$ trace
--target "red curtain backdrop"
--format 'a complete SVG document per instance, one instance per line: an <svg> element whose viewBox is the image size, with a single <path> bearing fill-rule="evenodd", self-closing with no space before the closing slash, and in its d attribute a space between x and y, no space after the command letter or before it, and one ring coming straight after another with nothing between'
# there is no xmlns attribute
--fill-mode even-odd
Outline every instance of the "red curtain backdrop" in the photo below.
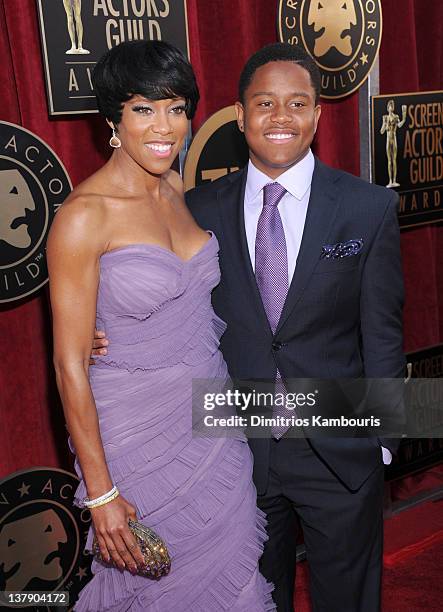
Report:
<svg viewBox="0 0 443 612"><path fill-rule="evenodd" d="M70 467L64 422L55 387L51 361L50 322L46 290L41 290L35 296L0 309L0 338L2 350L0 377L0 478L17 470L39 465ZM75 186L106 160L109 134L103 119L95 115L86 115L82 118L48 118L35 0L0 0L0 46L2 95L0 99L0 119L16 123L34 132L51 146L62 160ZM236 101L236 86L241 67L249 55L263 45L276 40L277 0L188 0L188 12L191 59L196 71L202 94L200 106L194 123L194 131L211 113ZM381 93L396 93L438 89L443 85L443 3L439 0L383 0L384 32L380 55ZM405 350L410 351L443 341L443 227L430 227L403 232L402 239L407 301L405 313ZM358 93L340 102L323 102L323 113L315 147L316 152L324 162L359 175Z"/></svg>

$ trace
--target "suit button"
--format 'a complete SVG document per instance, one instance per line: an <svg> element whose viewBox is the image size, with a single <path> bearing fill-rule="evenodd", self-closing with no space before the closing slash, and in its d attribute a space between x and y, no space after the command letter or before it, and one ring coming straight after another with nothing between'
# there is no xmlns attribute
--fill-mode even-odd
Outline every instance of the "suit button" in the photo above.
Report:
<svg viewBox="0 0 443 612"><path fill-rule="evenodd" d="M283 346L283 344L281 342L277 341L272 343L272 349L275 351L279 351Z"/></svg>

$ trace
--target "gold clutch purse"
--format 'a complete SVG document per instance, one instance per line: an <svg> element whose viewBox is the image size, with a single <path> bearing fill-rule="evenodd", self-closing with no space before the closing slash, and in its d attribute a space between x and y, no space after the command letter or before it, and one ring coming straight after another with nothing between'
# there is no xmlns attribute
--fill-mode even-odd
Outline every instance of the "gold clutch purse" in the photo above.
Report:
<svg viewBox="0 0 443 612"><path fill-rule="evenodd" d="M135 538L144 558L145 564L138 570L138 574L152 578L158 578L169 573L171 565L171 560L166 546L162 539L152 530L139 522L133 521L129 518L128 525L130 530ZM93 554L99 561L108 565L114 565L113 561L107 562L102 558L98 542L96 537L94 537L92 548Z"/></svg>

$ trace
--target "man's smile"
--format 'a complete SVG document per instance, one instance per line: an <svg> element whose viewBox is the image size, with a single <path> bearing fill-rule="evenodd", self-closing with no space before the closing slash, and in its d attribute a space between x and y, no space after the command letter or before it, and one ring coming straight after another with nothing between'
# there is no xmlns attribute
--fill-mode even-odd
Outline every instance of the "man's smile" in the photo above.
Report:
<svg viewBox="0 0 443 612"><path fill-rule="evenodd" d="M289 131L285 131L283 132L268 132L264 134L267 139L277 142L284 142L289 140L295 138L296 134L293 132Z"/></svg>

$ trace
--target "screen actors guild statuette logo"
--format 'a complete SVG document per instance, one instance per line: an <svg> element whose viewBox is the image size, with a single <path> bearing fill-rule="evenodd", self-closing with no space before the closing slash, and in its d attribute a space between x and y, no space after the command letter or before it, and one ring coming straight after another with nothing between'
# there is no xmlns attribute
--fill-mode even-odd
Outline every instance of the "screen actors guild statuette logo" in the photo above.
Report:
<svg viewBox="0 0 443 612"><path fill-rule="evenodd" d="M69 55L75 55L90 54L89 50L83 48L83 25L81 17L81 0L63 0L63 3L67 19L67 27L71 43L71 47L65 53ZM77 42L75 41L77 36Z"/></svg>
<svg viewBox="0 0 443 612"><path fill-rule="evenodd" d="M96 97L93 90L92 73L95 65L105 52L124 41L145 40L169 40L185 54L189 56L186 0L36 0L40 33L49 111L51 115L93 113L97 112Z"/></svg>
<svg viewBox="0 0 443 612"><path fill-rule="evenodd" d="M406 121L407 106L402 104L402 120L394 111L395 107L395 103L393 99L390 99L387 104L388 115L383 115L383 122L380 131L380 135L386 133L386 152L388 167L389 183L385 186L389 188L400 187L400 185L397 181L397 129L403 127Z"/></svg>
<svg viewBox="0 0 443 612"><path fill-rule="evenodd" d="M399 220L401 228L409 228L431 223L441 223L443 216L443 90L406 93L385 94L371 97L371 136L373 179L375 183L396 190L399 196Z"/></svg>
<svg viewBox="0 0 443 612"><path fill-rule="evenodd" d="M55 212L71 191L72 187L68 174L56 154L36 135L20 126L6 122L0 121L0 290L0 303L13 301L29 295L36 291L47 282L48 276L45 255L46 238Z"/></svg>
<svg viewBox="0 0 443 612"><path fill-rule="evenodd" d="M40 467L17 472L0 481L0 591L47 591L51 592L68 591L71 610L80 591L91 578L90 568L91 558L83 552L90 523L90 511L72 505L73 497L78 484L77 476L60 469ZM46 606L33 606L33 610L47 610Z"/></svg>
<svg viewBox="0 0 443 612"><path fill-rule="evenodd" d="M278 25L280 40L295 45L302 45L316 62L322 74L321 96L325 98L342 98L357 90L366 79L378 54L381 39L382 23L381 4L380 0L279 0Z"/></svg>

